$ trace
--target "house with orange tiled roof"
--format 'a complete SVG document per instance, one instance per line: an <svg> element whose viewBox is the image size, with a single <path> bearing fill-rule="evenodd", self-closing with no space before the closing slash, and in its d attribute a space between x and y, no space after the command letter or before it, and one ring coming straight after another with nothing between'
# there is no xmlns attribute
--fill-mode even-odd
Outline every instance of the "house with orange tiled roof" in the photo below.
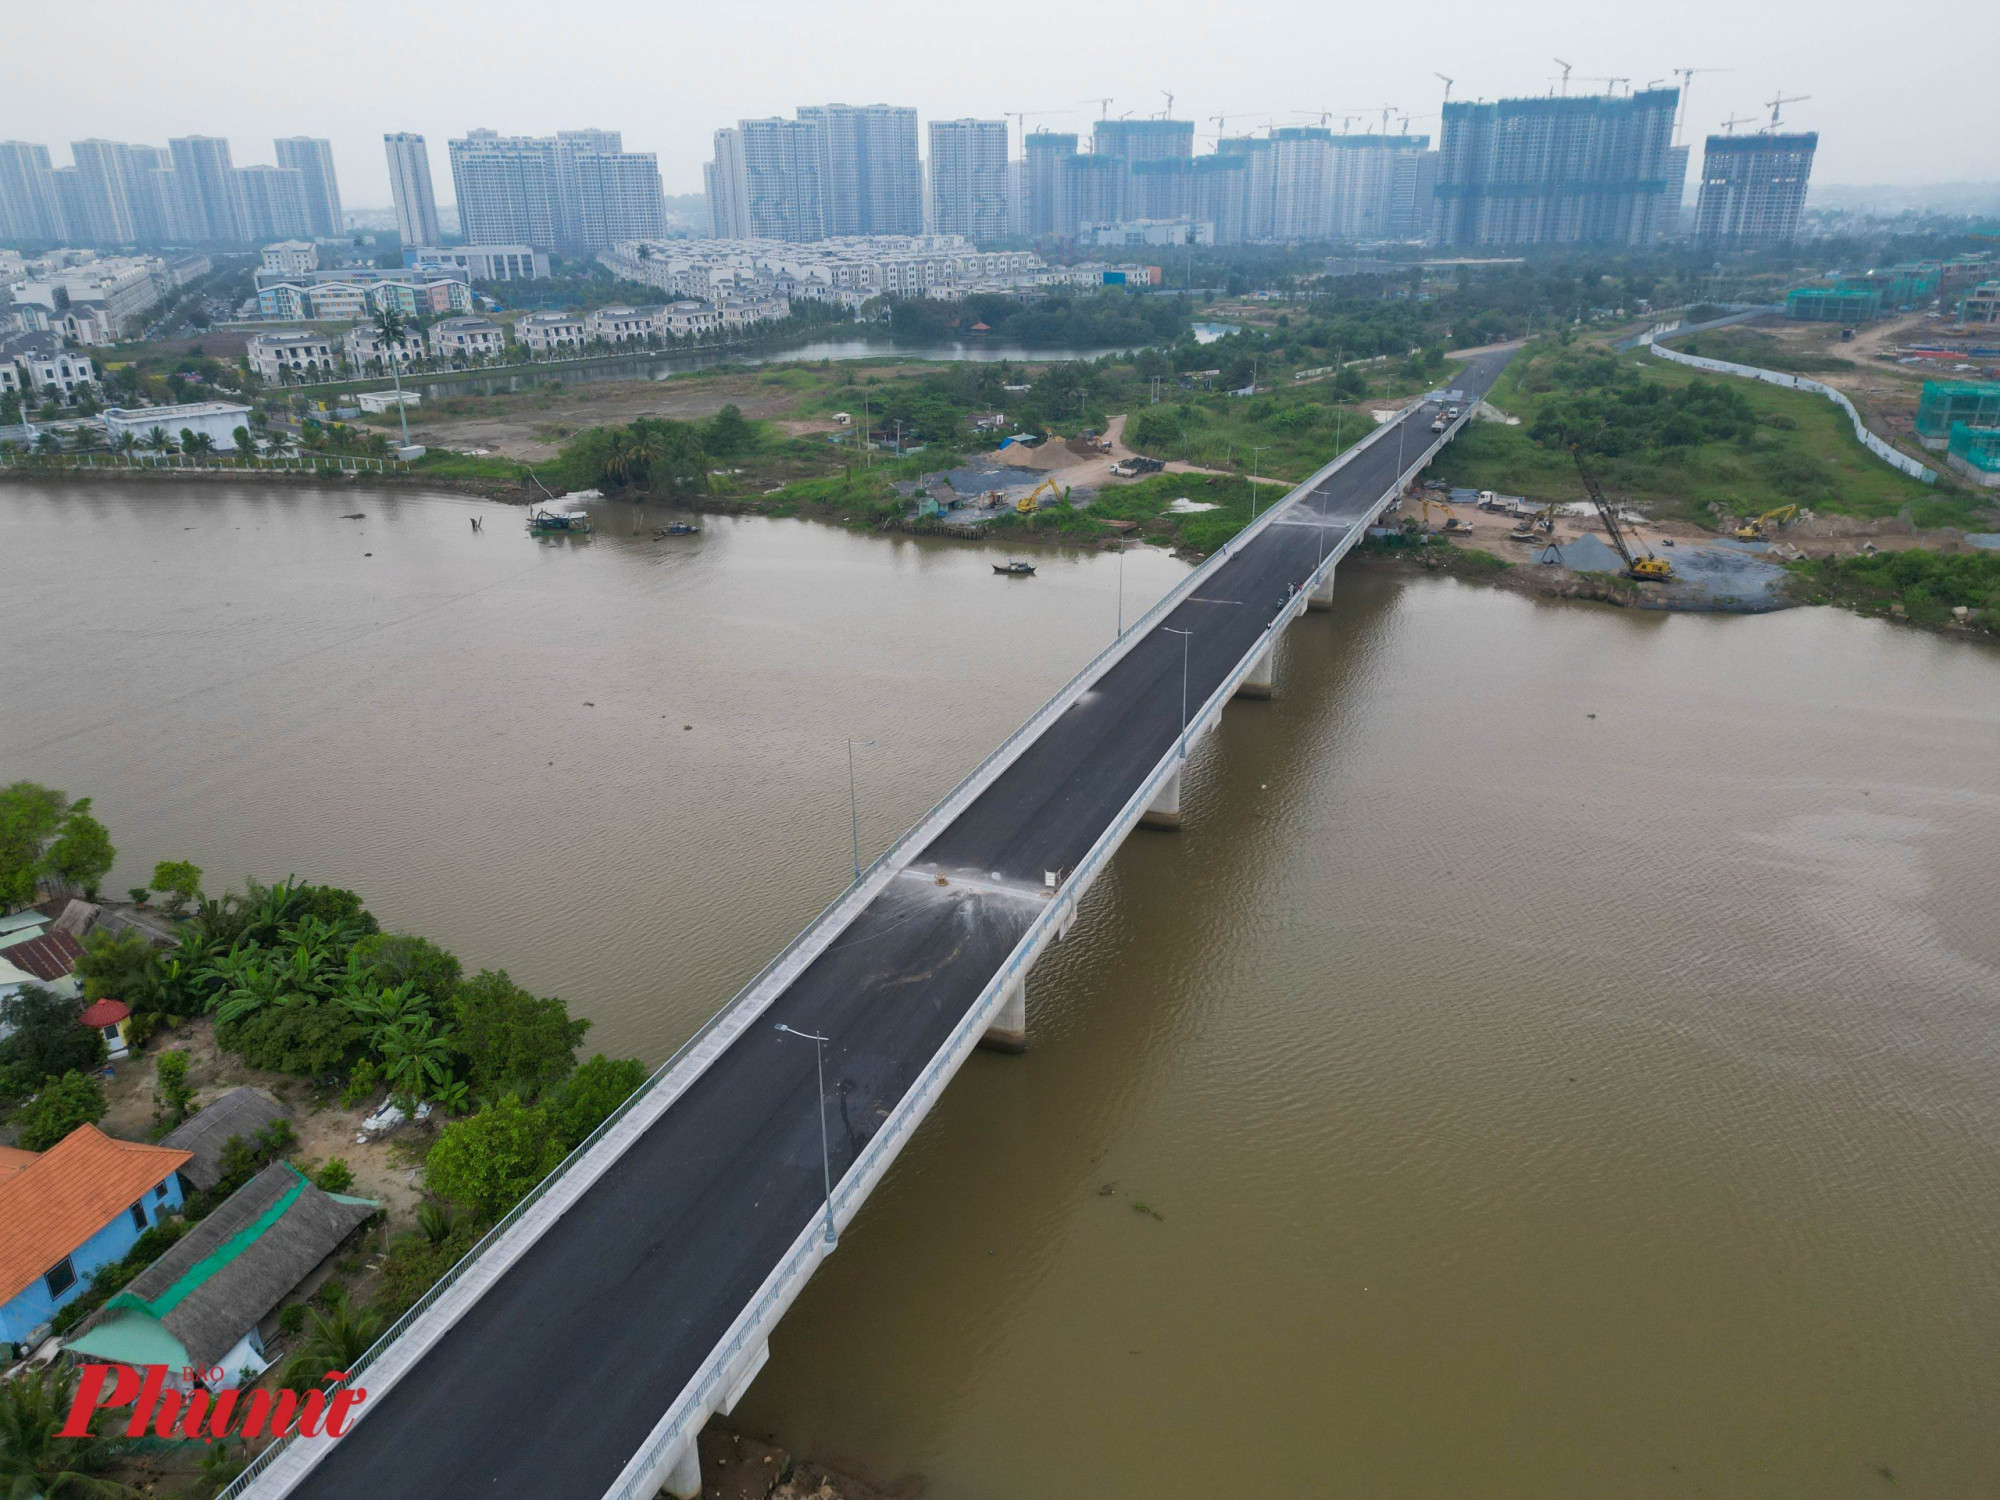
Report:
<svg viewBox="0 0 2000 1500"><path fill-rule="evenodd" d="M182 1203L178 1170L191 1159L188 1152L111 1138L88 1123L40 1154L10 1149L0 1159L0 1342L19 1346L34 1343L59 1309L80 1295L98 1269L125 1256L141 1233Z"/></svg>

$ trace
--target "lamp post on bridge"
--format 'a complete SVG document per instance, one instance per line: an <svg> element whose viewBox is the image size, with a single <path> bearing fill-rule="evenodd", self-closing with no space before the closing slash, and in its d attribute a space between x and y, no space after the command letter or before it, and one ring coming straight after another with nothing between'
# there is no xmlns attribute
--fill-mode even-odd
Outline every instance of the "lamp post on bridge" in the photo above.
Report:
<svg viewBox="0 0 2000 1500"><path fill-rule="evenodd" d="M1183 676L1181 702L1180 760L1184 763L1187 756L1189 643L1193 632L1162 625L1164 631L1180 636L1183 640Z"/></svg>
<svg viewBox="0 0 2000 1500"><path fill-rule="evenodd" d="M818 1088L818 1111L822 1146L825 1213L825 1243L830 1249L838 1244L831 1201L830 1154L826 1121L826 1107L823 1062L823 1047L830 1039L820 1035L799 1031L779 1022L775 1028L779 1032L813 1041L815 1045L816 1073Z"/></svg>

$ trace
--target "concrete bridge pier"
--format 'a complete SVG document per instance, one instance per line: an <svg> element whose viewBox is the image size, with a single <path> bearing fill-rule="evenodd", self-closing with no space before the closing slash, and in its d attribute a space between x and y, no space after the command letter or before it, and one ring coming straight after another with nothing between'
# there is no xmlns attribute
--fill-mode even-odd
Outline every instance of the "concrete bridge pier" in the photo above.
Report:
<svg viewBox="0 0 2000 1500"><path fill-rule="evenodd" d="M1307 609L1314 611L1329 611L1333 608L1335 569L1328 568L1320 584L1309 592L1307 599Z"/></svg>
<svg viewBox="0 0 2000 1500"><path fill-rule="evenodd" d="M1272 695L1274 683L1274 667L1276 643L1275 638L1254 660L1247 674L1236 689L1234 696L1249 699L1269 699Z"/></svg>
<svg viewBox="0 0 2000 1500"><path fill-rule="evenodd" d="M703 1490L697 1442L691 1437L677 1453L662 1461L647 1478L647 1484L640 1489L641 1494L670 1494L681 1500L699 1500Z"/></svg>
<svg viewBox="0 0 2000 1500"><path fill-rule="evenodd" d="M1181 786L1184 765L1177 767L1162 784L1140 819L1140 826L1159 829L1177 830L1182 826L1181 803Z"/></svg>
<svg viewBox="0 0 2000 1500"><path fill-rule="evenodd" d="M979 1044L982 1048L1016 1055L1025 1052L1027 1045L1025 1002L1026 975L1018 974L1006 983L1001 1002Z"/></svg>

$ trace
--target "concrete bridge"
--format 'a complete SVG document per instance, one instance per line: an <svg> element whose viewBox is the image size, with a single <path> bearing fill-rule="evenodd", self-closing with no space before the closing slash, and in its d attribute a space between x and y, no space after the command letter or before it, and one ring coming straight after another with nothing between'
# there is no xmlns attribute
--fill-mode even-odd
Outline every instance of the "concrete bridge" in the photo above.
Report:
<svg viewBox="0 0 2000 1500"><path fill-rule="evenodd" d="M1051 699L829 907L384 1338L349 1379L369 1393L346 1437L299 1439L266 1452L229 1496L388 1500L481 1495L577 1500L699 1494L695 1439L710 1415L730 1412L768 1358L771 1332L971 1052L981 1044L1019 1051L1030 1037L1029 981L1037 955L1067 932L1087 891L1135 826L1179 827L1183 768L1234 697L1269 697L1279 636L1306 609L1331 606L1335 566L1390 500L1471 415L1432 433L1436 409L1415 404L1301 485L1180 584ZM1468 398L1482 397L1512 351L1478 356L1457 382ZM826 1038L824 1109L813 1041L779 1028ZM833 1187L822 1177L823 1127Z"/></svg>

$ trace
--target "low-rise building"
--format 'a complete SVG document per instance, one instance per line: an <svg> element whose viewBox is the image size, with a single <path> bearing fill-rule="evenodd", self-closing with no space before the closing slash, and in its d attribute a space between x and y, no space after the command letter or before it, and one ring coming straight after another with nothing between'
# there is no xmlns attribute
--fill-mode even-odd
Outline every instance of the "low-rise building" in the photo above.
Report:
<svg viewBox="0 0 2000 1500"><path fill-rule="evenodd" d="M329 376L337 368L332 340L323 334L305 332L257 333L247 341L246 356L252 371L267 382L318 380Z"/></svg>
<svg viewBox="0 0 2000 1500"><path fill-rule="evenodd" d="M719 329L721 325L720 310L711 303L694 300L684 300L667 305L662 311L662 330L673 337L699 336Z"/></svg>
<svg viewBox="0 0 2000 1500"><path fill-rule="evenodd" d="M587 340L586 321L582 316L564 312L545 311L526 314L514 321L515 340L535 354L578 350Z"/></svg>
<svg viewBox="0 0 2000 1500"><path fill-rule="evenodd" d="M2000 279L1980 283L1962 300L1959 312L1960 321L1965 324L1989 326L2000 325Z"/></svg>
<svg viewBox="0 0 2000 1500"><path fill-rule="evenodd" d="M445 247L426 247L405 251L408 264L443 265L458 268L472 281L515 281L547 278L551 272L548 253L525 244L480 244Z"/></svg>
<svg viewBox="0 0 2000 1500"><path fill-rule="evenodd" d="M285 240L265 247L262 252L262 270L288 277L298 277L319 269L318 247L309 241Z"/></svg>
<svg viewBox="0 0 2000 1500"><path fill-rule="evenodd" d="M211 1212L91 1316L64 1344L72 1358L124 1365L161 1364L176 1372L190 1368L219 1372L218 1386L231 1389L268 1367L265 1320L359 1228L381 1208L377 1201L321 1191L288 1162L268 1166Z"/></svg>
<svg viewBox="0 0 2000 1500"><path fill-rule="evenodd" d="M235 451L235 429L248 426L251 410L248 406L223 402L206 402L146 408L107 408L101 417L107 433L114 443L127 432L141 442L149 442L156 428L171 440L179 442L184 431L207 436L217 451Z"/></svg>
<svg viewBox="0 0 2000 1500"><path fill-rule="evenodd" d="M97 377L90 357L65 348L53 330L15 334L0 339L0 394L39 395L69 403L96 385Z"/></svg>
<svg viewBox="0 0 2000 1500"><path fill-rule="evenodd" d="M504 333L498 325L480 316L447 317L430 326L429 337L433 358L470 361L497 358L505 351Z"/></svg>
<svg viewBox="0 0 2000 1500"><path fill-rule="evenodd" d="M186 1152L112 1138L87 1123L43 1153L0 1147L0 1342L20 1347L42 1336L55 1313L82 1294L96 1270L125 1256L141 1234L183 1201L177 1172L188 1159Z"/></svg>
<svg viewBox="0 0 2000 1500"><path fill-rule="evenodd" d="M662 309L657 307L642 308L622 305L602 308L590 312L585 319L587 335L590 340L611 343L644 342L660 333L659 320Z"/></svg>
<svg viewBox="0 0 2000 1500"><path fill-rule="evenodd" d="M413 329L394 342L383 340L374 324L363 322L351 327L343 337L343 352L349 368L359 374L386 374L393 368L412 369L431 356L422 334Z"/></svg>
<svg viewBox="0 0 2000 1500"><path fill-rule="evenodd" d="M187 1154L189 1159L178 1170L189 1191L206 1191L216 1186L227 1173L226 1164L232 1139L250 1147L257 1136L279 1122L291 1120L292 1110L257 1088L242 1085L216 1098L165 1136L160 1144Z"/></svg>
<svg viewBox="0 0 2000 1500"><path fill-rule="evenodd" d="M117 998L103 997L85 1006L78 1016L79 1024L100 1034L105 1043L107 1055L112 1061L126 1057L130 1049L130 1007Z"/></svg>
<svg viewBox="0 0 2000 1500"><path fill-rule="evenodd" d="M354 399L356 406L365 413L377 414L396 409L399 405L404 408L413 408L421 405L421 395L418 391L405 390L400 392L392 389L356 393Z"/></svg>
<svg viewBox="0 0 2000 1500"><path fill-rule="evenodd" d="M258 288L259 317L273 321L356 321L375 311L393 307L409 316L443 316L472 310L470 286L453 275L424 279L341 279L267 282Z"/></svg>

